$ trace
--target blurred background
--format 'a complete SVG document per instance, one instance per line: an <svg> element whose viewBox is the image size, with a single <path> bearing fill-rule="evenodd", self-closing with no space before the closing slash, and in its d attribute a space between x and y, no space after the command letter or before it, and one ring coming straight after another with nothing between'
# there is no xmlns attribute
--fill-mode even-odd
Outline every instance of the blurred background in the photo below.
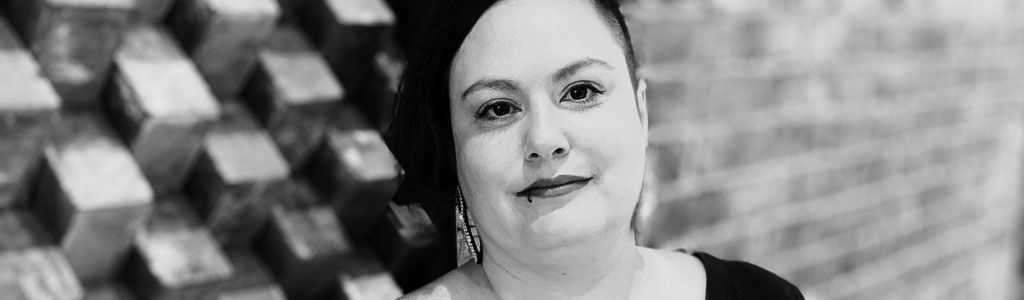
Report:
<svg viewBox="0 0 1024 300"><path fill-rule="evenodd" d="M392 299L437 277L454 259L452 246L421 207L390 204L401 170L379 136L388 123L394 94L411 47L433 12L435 0L5 0L0 3L0 299ZM648 173L639 215L639 243L652 247L701 251L762 266L797 284L809 299L1021 299L1021 194L1024 97L1015 89L1024 83L1024 3L1011 0L772 0L627 0L622 3L647 83L651 127Z"/></svg>

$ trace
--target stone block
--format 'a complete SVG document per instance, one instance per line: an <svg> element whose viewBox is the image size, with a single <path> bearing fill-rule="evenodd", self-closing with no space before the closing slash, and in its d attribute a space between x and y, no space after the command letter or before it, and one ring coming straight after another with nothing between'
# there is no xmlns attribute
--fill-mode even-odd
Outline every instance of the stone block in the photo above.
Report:
<svg viewBox="0 0 1024 300"><path fill-rule="evenodd" d="M43 154L43 166L36 187L32 205L53 236L78 277L86 283L109 278L120 266L130 247L132 233L139 227L150 210L153 194L141 171L127 150L112 134L109 128L93 114L67 115L55 129L51 140L45 144Z"/></svg>
<svg viewBox="0 0 1024 300"><path fill-rule="evenodd" d="M175 3L178 0L135 0L136 4L133 14L132 22L136 24L153 24L162 22L166 15Z"/></svg>
<svg viewBox="0 0 1024 300"><path fill-rule="evenodd" d="M138 246L140 235L158 235L166 232L185 231L201 228L203 223L196 212L196 210L185 196L176 195L158 198L153 207L144 225L136 235L136 246Z"/></svg>
<svg viewBox="0 0 1024 300"><path fill-rule="evenodd" d="M288 300L281 288L274 285L269 285L265 286L223 293L218 296L217 300Z"/></svg>
<svg viewBox="0 0 1024 300"><path fill-rule="evenodd" d="M167 32L157 27L139 26L128 31L123 44L115 55L115 70L108 100L108 113L114 121L157 195L164 195L179 191L199 152L202 137L210 124L218 119L221 106L204 81L193 63L180 49Z"/></svg>
<svg viewBox="0 0 1024 300"><path fill-rule="evenodd" d="M91 285L85 286L85 294L83 300L134 300L136 299L132 293L119 283L103 283L101 284Z"/></svg>
<svg viewBox="0 0 1024 300"><path fill-rule="evenodd" d="M41 160L43 133L37 128L22 128L18 130L12 130L8 132L0 131L0 140L5 141L0 147L0 209L25 208L34 177L35 179Z"/></svg>
<svg viewBox="0 0 1024 300"><path fill-rule="evenodd" d="M280 14L280 8L275 0L252 0L248 1L226 0L180 0L169 17L169 23L186 50L190 54L214 93L221 98L235 97L247 81L256 62L256 51L273 31Z"/></svg>
<svg viewBox="0 0 1024 300"><path fill-rule="evenodd" d="M42 144L48 125L57 120L60 104L60 99L50 82L42 76L40 68L31 54L21 43L18 37L8 25L6 20L0 15L0 71L0 111L0 140L4 141L0 146L0 209L24 206L31 181L39 164Z"/></svg>
<svg viewBox="0 0 1024 300"><path fill-rule="evenodd" d="M254 112L268 131L293 169L301 167L321 141L329 118L344 95L343 89L334 76L323 57L310 46L302 33L290 26L286 25L278 28L270 38L267 44L258 54L258 66L244 94Z"/></svg>
<svg viewBox="0 0 1024 300"><path fill-rule="evenodd" d="M202 227L185 230L178 230L149 234L141 234L136 241L142 265L146 272L132 276L142 278L153 278L153 284L139 284L139 286L151 286L155 288L141 294L148 294L161 291L172 291L227 278L234 275L234 270L210 232Z"/></svg>
<svg viewBox="0 0 1024 300"><path fill-rule="evenodd" d="M73 300L82 299L84 292L82 286L76 278L68 262L59 249L52 247L43 247L5 252L0 252L0 299L23 300L49 299L62 300Z"/></svg>
<svg viewBox="0 0 1024 300"><path fill-rule="evenodd" d="M396 299L404 295L401 289L397 284L390 272L384 269L377 259L370 253L363 251L357 251L358 255L348 260L346 264L346 268L338 277L338 284L337 293L335 299L342 300Z"/></svg>
<svg viewBox="0 0 1024 300"><path fill-rule="evenodd" d="M234 270L231 276L171 290L165 290L145 295L144 299L167 300L191 300L195 299L206 300L219 300L225 297L244 297L234 299L249 299L243 296L268 296L264 293L260 294L259 290L274 289L279 289L270 273L258 258L249 252L241 251L226 252L229 264Z"/></svg>
<svg viewBox="0 0 1024 300"><path fill-rule="evenodd" d="M299 177L295 177L283 182L276 188L271 191L267 196L271 204L287 209L303 209L318 205L322 203L321 199L314 191L305 179Z"/></svg>
<svg viewBox="0 0 1024 300"><path fill-rule="evenodd" d="M134 1L130 0L94 0L90 1L70 0L10 0L9 8L19 13L10 13L11 21L41 65L42 72L51 82L56 91L61 97L63 106L82 107L96 106L108 77L113 53L121 41L123 32L127 29Z"/></svg>
<svg viewBox="0 0 1024 300"><path fill-rule="evenodd" d="M236 270L236 275L228 279L219 281L193 292L194 297L181 299L212 299L225 294L230 295L241 292L250 291L257 289L271 289L280 287L274 282L273 275L267 267L256 254L243 249L229 252L227 256Z"/></svg>
<svg viewBox="0 0 1024 300"><path fill-rule="evenodd" d="M156 203L144 227L137 232L134 238L135 250L126 268L125 281L133 290L135 295L148 299L163 295L171 295L178 292L232 277L236 272L228 257L222 250L208 229L202 227L199 219L185 199L178 197L162 199Z"/></svg>
<svg viewBox="0 0 1024 300"><path fill-rule="evenodd" d="M19 250L29 249L51 245L53 242L50 236L38 221L35 215L25 211L17 210L0 210L0 253Z"/></svg>
<svg viewBox="0 0 1024 300"><path fill-rule="evenodd" d="M23 46L19 38L8 24L5 18L0 15L0 69L4 70L0 75L0 128L7 127L15 125L15 118L33 118L42 116L53 115L60 107L60 98L49 81L42 74L40 67L30 51Z"/></svg>
<svg viewBox="0 0 1024 300"><path fill-rule="evenodd" d="M262 128L249 107L237 99L233 98L222 101L221 109L222 113L219 119L213 126L212 131L224 132L235 131L260 131Z"/></svg>
<svg viewBox="0 0 1024 300"><path fill-rule="evenodd" d="M329 206L319 206L297 209L287 209L277 205L273 210L268 229L259 244L263 257L288 296L293 299L312 299L324 297L330 292L334 280L344 265L344 260L352 252L352 246L332 210Z"/></svg>
<svg viewBox="0 0 1024 300"><path fill-rule="evenodd" d="M416 204L401 206L391 203L384 217L380 219L370 239L375 251L387 269L391 271L399 285L407 289L423 285L444 274L437 271L432 262L441 246L440 235L427 214L420 205Z"/></svg>
<svg viewBox="0 0 1024 300"><path fill-rule="evenodd" d="M325 141L312 159L309 169L311 173L309 177L315 188L331 202L349 233L357 238L364 236L372 229L373 225L385 210L397 187L400 168L378 132L371 130L353 130L347 131L329 130Z"/></svg>
<svg viewBox="0 0 1024 300"><path fill-rule="evenodd" d="M261 131L215 131L209 133L204 140L202 153L190 178L187 189L195 202L200 214L215 236L224 245L232 248L247 246L259 233L268 216L271 202L270 196L289 176L288 166L267 134Z"/></svg>
<svg viewBox="0 0 1024 300"><path fill-rule="evenodd" d="M360 129L375 130L376 128L357 106L351 101L344 101L339 105L337 106L335 111L331 116L328 122L328 132L333 131L348 131Z"/></svg>
<svg viewBox="0 0 1024 300"><path fill-rule="evenodd" d="M373 56L380 47L384 38L390 36L391 30L395 22L395 17L390 8L381 0L311 0L299 21L328 62L343 85L352 89L362 86L362 82Z"/></svg>

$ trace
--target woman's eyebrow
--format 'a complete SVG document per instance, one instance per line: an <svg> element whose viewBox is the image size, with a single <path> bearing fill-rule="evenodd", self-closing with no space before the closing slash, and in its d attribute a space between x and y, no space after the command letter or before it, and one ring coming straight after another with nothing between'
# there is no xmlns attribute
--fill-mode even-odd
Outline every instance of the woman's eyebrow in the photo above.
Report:
<svg viewBox="0 0 1024 300"><path fill-rule="evenodd" d="M557 82L565 79L573 75L582 69L591 66L600 66L609 69L614 69L611 65L605 61L593 58L584 58L568 64L558 69L552 76L552 80ZM520 89L517 83L508 79L482 79L477 81L467 88L461 95L461 100L464 101L468 95L482 89L492 89L502 91L514 91Z"/></svg>
<svg viewBox="0 0 1024 300"><path fill-rule="evenodd" d="M584 58L571 63L564 66L555 72L552 77L552 81L556 82L564 80L569 77L573 75L580 70L586 67L595 65L604 67L608 69L614 69L611 65L605 61L593 58Z"/></svg>
<svg viewBox="0 0 1024 300"><path fill-rule="evenodd" d="M461 100L465 101L466 97L473 92L483 89L491 89L503 91L512 91L520 89L517 84L511 80L505 79L481 79L473 84L469 87L462 93Z"/></svg>

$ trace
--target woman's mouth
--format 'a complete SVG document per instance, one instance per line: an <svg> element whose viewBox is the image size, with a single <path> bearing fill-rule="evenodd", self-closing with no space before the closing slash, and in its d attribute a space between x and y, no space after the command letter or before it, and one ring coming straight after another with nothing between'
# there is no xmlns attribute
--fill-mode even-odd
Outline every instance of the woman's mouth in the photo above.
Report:
<svg viewBox="0 0 1024 300"><path fill-rule="evenodd" d="M579 189L587 185L594 177L584 177L569 175L561 175L553 178L537 180L525 189L516 193L516 197L527 197L532 203L532 198L547 198L561 196Z"/></svg>

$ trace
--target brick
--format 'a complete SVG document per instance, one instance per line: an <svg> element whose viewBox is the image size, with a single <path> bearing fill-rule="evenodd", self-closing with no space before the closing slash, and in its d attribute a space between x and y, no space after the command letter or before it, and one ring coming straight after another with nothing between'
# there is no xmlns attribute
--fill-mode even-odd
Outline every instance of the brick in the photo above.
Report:
<svg viewBox="0 0 1024 300"><path fill-rule="evenodd" d="M245 92L246 97L255 114L267 129L285 158L294 170L302 166L323 138L329 117L334 111L334 107L341 101L345 94L342 87L332 73L323 57L308 43L302 33L290 26L281 26L271 35L266 46L258 52L258 66Z"/></svg>
<svg viewBox="0 0 1024 300"><path fill-rule="evenodd" d="M44 146L44 165L37 183L33 204L41 220L45 222L79 278L86 282L101 280L110 277L121 264L129 249L132 235L150 209L153 193L137 165L125 147L114 138L111 131L91 113L67 117L55 131L53 139ZM111 185L119 187L112 190Z"/></svg>
<svg viewBox="0 0 1024 300"><path fill-rule="evenodd" d="M635 41L638 61L645 65L665 64L684 61L692 61L709 60L716 54L731 52L724 40L728 35L721 21L716 22L712 20L691 20L675 18L660 18L655 21L649 20L630 24L636 33L630 37Z"/></svg>
<svg viewBox="0 0 1024 300"><path fill-rule="evenodd" d="M440 236L426 212L417 204L402 206L391 203L384 217L380 218L370 239L375 252L389 271L391 271L399 285L406 289L421 286L441 275L432 268L431 263L440 243Z"/></svg>
<svg viewBox="0 0 1024 300"><path fill-rule="evenodd" d="M54 242L48 233L35 216L26 211L14 210L0 210L0 253L19 250L35 248L50 245Z"/></svg>
<svg viewBox="0 0 1024 300"><path fill-rule="evenodd" d="M335 299L342 300L397 299L403 295L402 291L391 274L386 270L373 255L362 251L358 251L357 255L348 260L347 267L338 277L338 291Z"/></svg>
<svg viewBox="0 0 1024 300"><path fill-rule="evenodd" d="M829 262L841 262L852 265L860 265L873 260L892 252L908 243L935 234L936 229L953 228L969 219L972 213L968 210L956 209L960 205L955 201L950 200L974 193L965 189L939 194L944 199L916 207L913 202L922 197L934 197L935 189L944 189L944 183L940 182L922 190L907 194L884 197L882 202L861 210L834 216L831 223L826 219L820 220L806 228L806 233L817 234L832 232L829 236L806 236L807 240L797 244L798 248L792 251L782 252L783 258L777 257L769 260L789 262L786 266L775 269L786 273L800 266L804 268L793 274L817 280L831 277L838 273L839 264ZM850 221L865 223L851 226ZM887 211L880 211L876 208L885 207Z"/></svg>
<svg viewBox="0 0 1024 300"><path fill-rule="evenodd" d="M680 235L692 230L697 230L728 218L728 203L725 198L729 197L728 192L714 190L694 195L681 195L680 199L664 201L656 204L657 208L650 217L637 222L643 222L644 233L645 239L652 241L661 241L666 240L675 235Z"/></svg>
<svg viewBox="0 0 1024 300"><path fill-rule="evenodd" d="M43 74L51 81L56 91L62 98L64 106L81 107L96 106L110 70L112 55L121 41L122 34L127 28L134 1L128 0L102 0L88 1L66 0L13 0L9 5L10 10L19 12L10 15L13 23L41 65Z"/></svg>
<svg viewBox="0 0 1024 300"><path fill-rule="evenodd" d="M343 85L351 88L363 86L364 77L375 53L379 49L384 38L390 35L391 29L395 23L395 16L387 5L381 0L361 0L357 1L337 0L313 0L308 4L303 17L299 19L303 26L326 59Z"/></svg>
<svg viewBox="0 0 1024 300"><path fill-rule="evenodd" d="M989 243L998 235L998 231L991 231L995 228L991 222L983 222L974 226L961 226L948 229L939 235L917 244L907 246L881 260L864 264L855 269L851 272L834 278L821 284L817 284L812 287L829 291L833 295L848 295L863 291L870 291L880 286L894 281L899 278L912 278L914 270L939 263L950 258L961 256L969 256L973 249L982 249L982 245Z"/></svg>
<svg viewBox="0 0 1024 300"><path fill-rule="evenodd" d="M187 188L207 225L220 243L231 248L248 245L256 236L265 222L269 213L269 199L267 195L274 192L289 176L288 167L268 135L260 131L212 131L204 138L203 151L191 176Z"/></svg>
<svg viewBox="0 0 1024 300"><path fill-rule="evenodd" d="M741 241L757 236L770 234L773 230L799 222L808 222L812 220L828 220L875 205L892 197L909 194L914 191L914 187L932 184L954 174L965 165L973 163L970 160L954 164L930 165L926 168L907 174L887 178L879 183L850 189L836 194L818 198L813 201L804 201L783 205L768 206L758 209L756 213L739 216L717 224L710 228L692 231L683 238L678 238L670 243L660 244L664 247L687 247L694 244L716 244L728 240ZM930 139L933 143L939 141L948 141L950 134L965 135L976 134L987 130L987 122L982 122L968 130L938 130L921 134L922 138ZM877 145L871 144L855 153L879 153ZM802 163L798 161L790 161L779 165L784 170L793 169ZM777 172L781 170L763 167L759 169L747 169L742 172ZM770 181L756 181L750 180L742 185L767 184L776 184ZM828 161L837 160L835 154L822 157ZM911 147L912 151L921 151ZM728 173L735 176L739 173Z"/></svg>
<svg viewBox="0 0 1024 300"><path fill-rule="evenodd" d="M220 112L220 106L190 59L184 54L166 31L156 27L140 26L132 29L127 33L123 44L116 53L112 87L108 99L108 112L116 124L147 179L151 183L156 194L163 195L179 191L200 150L201 138L211 123L218 119Z"/></svg>
<svg viewBox="0 0 1024 300"><path fill-rule="evenodd" d="M260 287L223 293L218 296L217 300L285 300L287 299L283 291L278 286L267 286L265 287Z"/></svg>
<svg viewBox="0 0 1024 300"><path fill-rule="evenodd" d="M352 246L332 210L328 205L298 209L286 209L278 206L273 209L267 232L259 243L263 257L288 296L293 299L311 299L323 297L329 293L335 278L342 269L344 261L351 254Z"/></svg>
<svg viewBox="0 0 1024 300"><path fill-rule="evenodd" d="M385 210L397 187L399 168L397 162L378 133L372 130L361 130L343 131L329 130L325 142L312 158L309 177L312 183L333 205L344 225L354 237L361 237L370 231L373 225Z"/></svg>
<svg viewBox="0 0 1024 300"><path fill-rule="evenodd" d="M68 262L58 249L51 247L43 247L6 252L0 252L0 298L20 300L41 299L70 300L82 299L84 292L82 286L76 278Z"/></svg>
<svg viewBox="0 0 1024 300"><path fill-rule="evenodd" d="M691 95L701 92L694 82L669 82L654 80L647 80L648 90L647 95L649 120L651 127L676 120L679 116L692 114L687 109L691 102L700 100Z"/></svg>
<svg viewBox="0 0 1024 300"><path fill-rule="evenodd" d="M275 0L236 1L232 0L180 0L178 4L169 17L169 23L186 50L190 54L214 93L221 98L235 97L243 87L256 63L256 51L272 32L280 14L280 8Z"/></svg>

